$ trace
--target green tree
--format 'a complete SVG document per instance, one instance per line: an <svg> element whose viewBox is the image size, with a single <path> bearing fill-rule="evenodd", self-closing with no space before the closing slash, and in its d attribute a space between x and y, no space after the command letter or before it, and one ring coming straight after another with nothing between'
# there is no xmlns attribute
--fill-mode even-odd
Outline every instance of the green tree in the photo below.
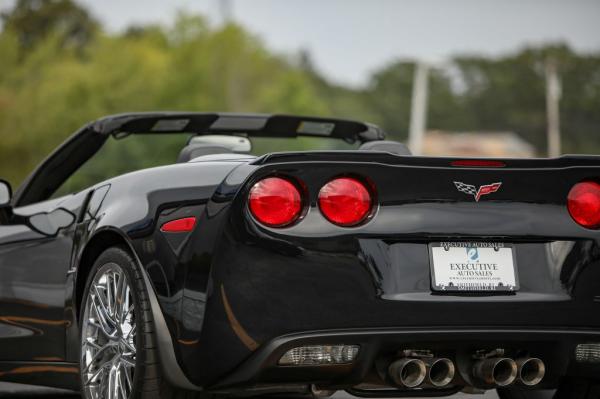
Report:
<svg viewBox="0 0 600 399"><path fill-rule="evenodd" d="M91 40L98 28L97 22L91 17L87 11L70 0L17 0L14 8L0 15L6 30L14 31L23 50L28 51L41 42L51 33L58 34L61 38L61 44L66 46L83 47Z"/></svg>
<svg viewBox="0 0 600 399"><path fill-rule="evenodd" d="M216 29L210 28L203 18L180 15L171 28L147 27L131 29L123 34L110 35L99 33L82 48L66 47L60 32L50 32L44 36L19 60L19 42L14 30L7 27L0 34L0 51L6 55L6 62L0 63L0 135L0 166L3 176L15 184L22 180L33 167L71 133L87 122L104 115L131 111L172 110L212 111L277 112L309 114L328 114L326 103L318 98L308 76L298 67L283 57L271 54L262 43L239 26L231 25ZM143 166L144 146L140 144L138 150L130 151L131 160ZM106 158L107 168L123 154L113 150ZM315 143L299 142L298 149ZM268 151L270 147L266 144L260 147Z"/></svg>
<svg viewBox="0 0 600 399"><path fill-rule="evenodd" d="M600 116L597 111L600 107L600 57L596 55L577 55L564 44L533 49L525 49L516 54L497 59L488 59L480 57L459 57L456 61L465 83L465 91L461 93L464 103L464 112L469 112L473 121L467 128L477 130L507 130L516 132L535 145L542 155L546 150L545 67L545 63L550 59L557 64L563 87L560 108L564 152L600 152Z"/></svg>

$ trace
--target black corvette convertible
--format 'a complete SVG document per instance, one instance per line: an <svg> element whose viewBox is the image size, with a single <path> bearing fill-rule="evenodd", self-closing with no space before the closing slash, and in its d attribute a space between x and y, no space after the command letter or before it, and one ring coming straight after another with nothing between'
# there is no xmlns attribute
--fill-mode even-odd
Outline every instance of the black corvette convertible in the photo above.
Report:
<svg viewBox="0 0 600 399"><path fill-rule="evenodd" d="M364 397L440 396L495 389L505 398L533 397L543 390L558 398L597 398L600 391L600 156L566 156L554 159L466 159L413 157L403 144L385 140L384 132L372 125L344 120L294 116L196 113L140 113L107 117L87 124L46 159L12 195L9 184L0 182L0 380L79 389L87 399L278 395L325 397L340 389ZM272 152L260 156L250 155L253 142L287 140L339 141L347 150ZM149 147L165 137L181 139L167 165L155 165L175 143ZM133 139L138 153L120 152Z"/></svg>

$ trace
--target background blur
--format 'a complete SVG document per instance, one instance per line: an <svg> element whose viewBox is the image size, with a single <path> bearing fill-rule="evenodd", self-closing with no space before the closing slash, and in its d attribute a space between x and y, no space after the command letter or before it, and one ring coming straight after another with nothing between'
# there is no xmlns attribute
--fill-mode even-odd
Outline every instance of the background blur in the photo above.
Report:
<svg viewBox="0 0 600 399"><path fill-rule="evenodd" d="M159 0L0 0L0 175L16 186L49 152L83 124L105 114L154 110L224 111L309 114L366 120L381 125L395 140L410 141L418 154L469 156L545 156L563 153L600 153L600 1L441 1L377 1L177 0L168 2ZM130 152L114 152L103 160L106 168L116 158L145 157L148 143L138 142ZM260 151L284 148L280 143L261 143ZM314 140L297 142L296 149L315 145Z"/></svg>

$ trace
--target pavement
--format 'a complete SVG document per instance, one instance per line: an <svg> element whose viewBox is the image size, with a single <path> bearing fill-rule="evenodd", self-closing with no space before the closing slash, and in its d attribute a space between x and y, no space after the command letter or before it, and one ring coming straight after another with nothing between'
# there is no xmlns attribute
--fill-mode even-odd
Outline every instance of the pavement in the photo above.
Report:
<svg viewBox="0 0 600 399"><path fill-rule="evenodd" d="M0 399L7 399L9 398L14 399L65 399L80 399L79 394L74 392L54 389L18 384L0 382Z"/></svg>
<svg viewBox="0 0 600 399"><path fill-rule="evenodd" d="M0 383L0 398L5 399L80 399L80 394L67 391L51 389L19 384L7 383ZM459 394L447 397L445 398L458 399L499 399L496 393L492 391L489 391L482 395ZM331 399L354 399L356 398L344 392L341 392L334 395Z"/></svg>

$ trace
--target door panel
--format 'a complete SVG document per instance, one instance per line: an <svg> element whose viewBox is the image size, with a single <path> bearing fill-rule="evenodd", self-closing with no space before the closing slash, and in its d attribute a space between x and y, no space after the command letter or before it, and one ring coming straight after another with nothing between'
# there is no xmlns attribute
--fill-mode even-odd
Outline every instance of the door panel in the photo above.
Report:
<svg viewBox="0 0 600 399"><path fill-rule="evenodd" d="M65 320L66 284L72 254L74 225L61 230L53 237L44 236L23 225L16 226L0 226L0 361L59 361L65 359L65 331L71 321ZM67 200L53 200L19 209L15 209L15 213L24 216L29 216L43 211L48 212L60 207L76 213L82 202L83 195L71 197Z"/></svg>

